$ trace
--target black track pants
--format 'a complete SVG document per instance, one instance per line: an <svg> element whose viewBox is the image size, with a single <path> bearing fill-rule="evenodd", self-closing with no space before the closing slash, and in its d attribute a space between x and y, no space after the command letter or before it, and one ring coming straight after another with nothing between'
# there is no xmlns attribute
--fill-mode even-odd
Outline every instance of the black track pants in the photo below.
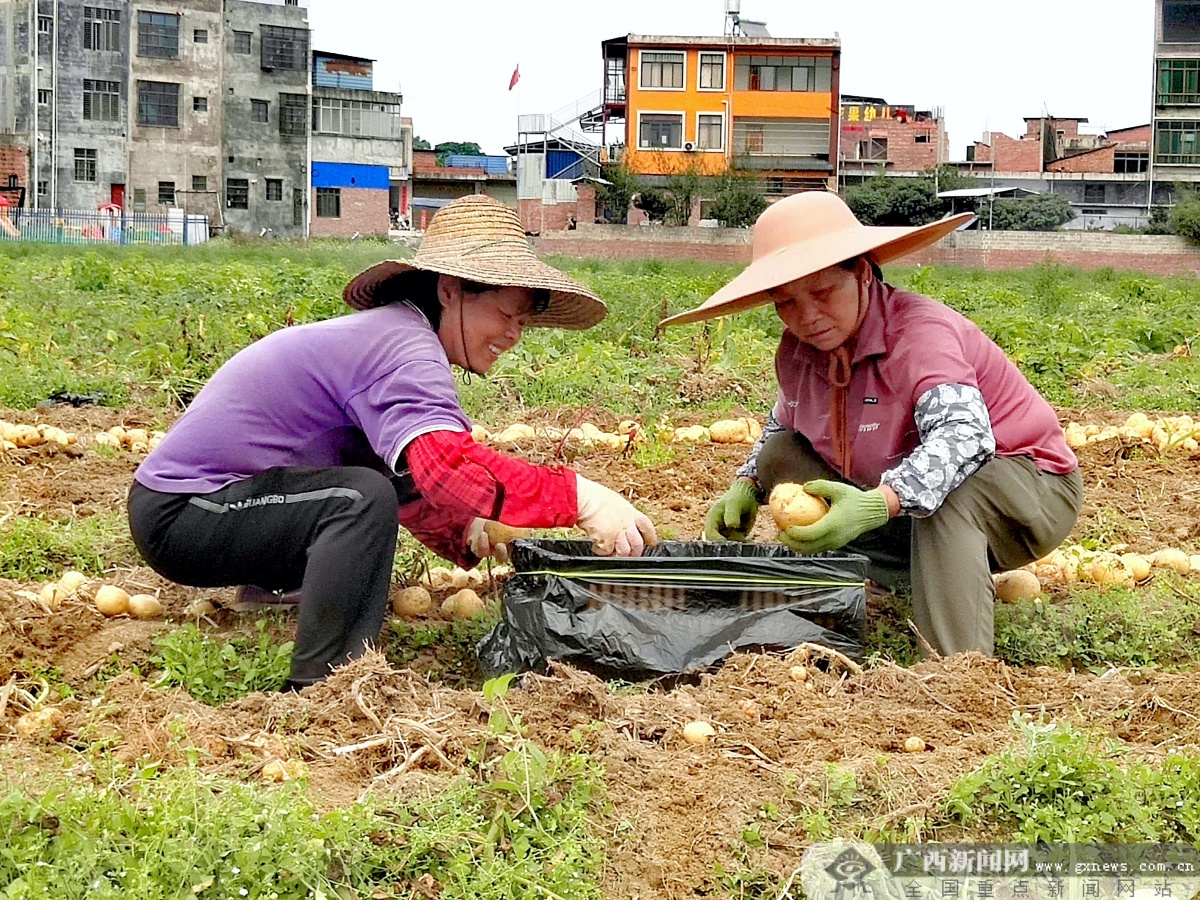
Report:
<svg viewBox="0 0 1200 900"><path fill-rule="evenodd" d="M390 578L398 530L396 488L387 476L367 468L277 468L206 495L172 494L153 491L135 482L129 496L129 522L134 541L149 565L166 578L190 586L215 587L248 584L282 592L302 588L291 680L301 686L324 678L332 667L362 654L365 645L376 638L386 616Z"/></svg>

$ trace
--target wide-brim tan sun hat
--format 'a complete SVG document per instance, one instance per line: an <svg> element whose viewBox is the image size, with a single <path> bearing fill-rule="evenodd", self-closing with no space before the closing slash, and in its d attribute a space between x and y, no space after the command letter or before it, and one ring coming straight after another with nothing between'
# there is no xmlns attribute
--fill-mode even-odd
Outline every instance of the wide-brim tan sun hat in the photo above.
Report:
<svg viewBox="0 0 1200 900"><path fill-rule="evenodd" d="M752 261L742 273L696 308L664 319L660 326L691 323L739 312L771 302L768 291L856 257L866 256L881 265L932 244L969 222L974 216L969 213L956 215L924 226L908 227L864 226L840 198L831 192L814 191L793 195L776 202L760 215L753 229Z"/></svg>
<svg viewBox="0 0 1200 900"><path fill-rule="evenodd" d="M527 239L516 212L486 195L472 195L450 202L434 216L415 256L408 260L390 260L376 264L353 279L342 292L346 303L359 311L390 302L395 294L386 287L391 280L418 270L451 275L483 284L548 290L551 295L547 309L530 317L525 327L555 327L580 331L594 326L607 315L607 306L591 290L537 258Z"/></svg>

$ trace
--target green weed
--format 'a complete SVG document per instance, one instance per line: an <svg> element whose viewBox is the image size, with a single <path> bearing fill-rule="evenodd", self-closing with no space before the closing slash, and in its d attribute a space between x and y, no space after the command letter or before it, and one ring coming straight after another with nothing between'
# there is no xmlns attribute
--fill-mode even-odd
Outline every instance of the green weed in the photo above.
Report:
<svg viewBox="0 0 1200 900"><path fill-rule="evenodd" d="M196 700L213 706L245 696L255 691L269 691L281 688L290 670L293 645L291 641L281 642L268 631L266 620L259 620L256 637L235 637L226 641L219 641L203 633L195 623L188 623L158 638L149 665L161 673L156 684L183 688Z"/></svg>
<svg viewBox="0 0 1200 900"><path fill-rule="evenodd" d="M0 577L21 581L57 578L67 569L76 569L90 575L102 575L107 566L136 564L139 558L130 538L123 514L114 512L98 514L85 518L58 520L20 516L9 519L0 530Z"/></svg>

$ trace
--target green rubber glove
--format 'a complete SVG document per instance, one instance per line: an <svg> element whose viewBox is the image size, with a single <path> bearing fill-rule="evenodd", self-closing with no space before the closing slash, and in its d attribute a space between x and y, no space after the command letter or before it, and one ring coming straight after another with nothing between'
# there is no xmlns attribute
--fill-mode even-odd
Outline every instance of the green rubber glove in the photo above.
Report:
<svg viewBox="0 0 1200 900"><path fill-rule="evenodd" d="M755 523L760 504L756 485L746 480L737 479L722 497L712 507L706 516L704 533L706 540L713 541L727 540L746 541Z"/></svg>
<svg viewBox="0 0 1200 900"><path fill-rule="evenodd" d="M885 524L889 518L887 502L883 494L876 490L863 491L853 485L825 480L817 480L805 483L804 488L808 493L827 499L830 504L830 511L815 523L805 526L793 526L780 533L779 540L795 552L809 555L840 548L866 532Z"/></svg>

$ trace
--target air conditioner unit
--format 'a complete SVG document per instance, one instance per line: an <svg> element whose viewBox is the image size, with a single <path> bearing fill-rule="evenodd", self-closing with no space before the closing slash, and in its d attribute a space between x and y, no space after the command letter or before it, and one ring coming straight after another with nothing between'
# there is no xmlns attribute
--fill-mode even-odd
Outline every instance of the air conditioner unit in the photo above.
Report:
<svg viewBox="0 0 1200 900"><path fill-rule="evenodd" d="M685 141L683 144L683 150L688 151L695 151L696 147L695 143L691 141Z"/></svg>

